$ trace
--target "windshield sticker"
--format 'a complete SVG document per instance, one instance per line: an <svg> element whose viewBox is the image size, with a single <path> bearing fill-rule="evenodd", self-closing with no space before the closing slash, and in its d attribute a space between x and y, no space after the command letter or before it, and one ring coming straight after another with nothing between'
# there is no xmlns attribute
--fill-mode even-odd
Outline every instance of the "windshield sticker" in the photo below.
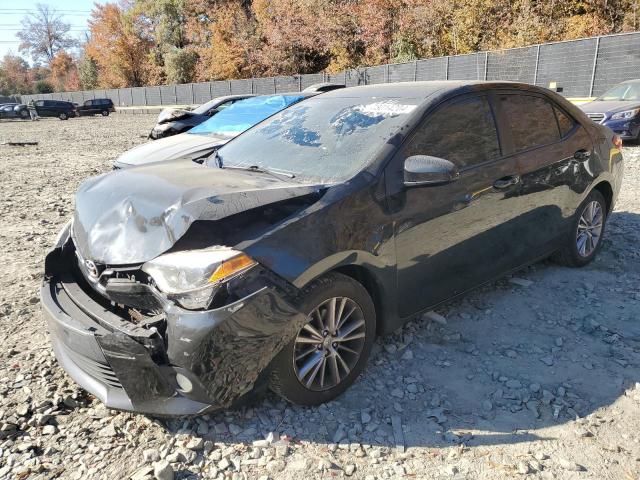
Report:
<svg viewBox="0 0 640 480"><path fill-rule="evenodd" d="M357 106L354 108L365 114L375 116L379 115L388 116L393 116L407 114L413 111L416 107L416 105L399 104L394 101L383 101L379 102Z"/></svg>

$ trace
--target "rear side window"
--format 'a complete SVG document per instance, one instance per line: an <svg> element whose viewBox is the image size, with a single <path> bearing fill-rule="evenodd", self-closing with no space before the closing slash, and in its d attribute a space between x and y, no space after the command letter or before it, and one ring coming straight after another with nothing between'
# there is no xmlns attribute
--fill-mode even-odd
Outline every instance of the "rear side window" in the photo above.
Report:
<svg viewBox="0 0 640 480"><path fill-rule="evenodd" d="M559 127L560 129L560 133L562 138L566 137L573 129L575 125L574 120L558 108L554 106L554 108L558 122Z"/></svg>
<svg viewBox="0 0 640 480"><path fill-rule="evenodd" d="M450 161L460 168L467 167L500 157L500 150L497 132L491 108L488 101L485 97L473 97L444 106L428 117L421 126L417 128L408 148L407 155L428 155L445 159Z"/></svg>
<svg viewBox="0 0 640 480"><path fill-rule="evenodd" d="M511 132L511 136L515 152L519 152L525 150L550 144L560 140L558 126L552 105L546 100L540 97L524 95L510 94L499 96L501 107Z"/></svg>

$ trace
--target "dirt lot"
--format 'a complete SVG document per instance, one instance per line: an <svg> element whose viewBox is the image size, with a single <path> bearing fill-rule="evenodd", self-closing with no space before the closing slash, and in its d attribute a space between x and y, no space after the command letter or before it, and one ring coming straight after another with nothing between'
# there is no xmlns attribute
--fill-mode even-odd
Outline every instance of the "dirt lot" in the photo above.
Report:
<svg viewBox="0 0 640 480"><path fill-rule="evenodd" d="M40 145L21 147L0 146L0 265L0 478L154 478L183 478L282 479L354 477L364 479L413 478L501 479L505 478L640 479L640 296L640 148L625 148L626 174L622 193L609 223L604 249L593 265L576 270L542 262L437 310L444 318L415 320L391 336L379 340L364 376L338 401L313 409L294 407L271 395L250 408L187 420L159 421L142 416L108 411L74 384L58 366L50 350L38 298L44 254L73 209L73 193L84 178L107 171L117 154L144 140L155 118L147 115L116 115L106 118L83 118L66 121L0 122L0 143L4 140L37 140Z"/></svg>

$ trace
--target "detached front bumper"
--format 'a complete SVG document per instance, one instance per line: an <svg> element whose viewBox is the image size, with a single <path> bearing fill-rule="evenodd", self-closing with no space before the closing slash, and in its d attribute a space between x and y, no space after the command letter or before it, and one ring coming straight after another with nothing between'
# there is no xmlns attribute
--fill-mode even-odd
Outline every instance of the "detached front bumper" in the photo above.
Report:
<svg viewBox="0 0 640 480"><path fill-rule="evenodd" d="M252 390L273 358L294 335L305 319L286 299L287 293L274 284L266 285L241 299L218 309L206 311L188 311L172 305L167 307L163 318L140 324L124 318L110 309L108 300L102 298L88 286L63 248L58 247L47 256L45 279L41 288L42 308L48 325L54 352L61 365L76 382L110 408L166 416L192 415L227 407Z"/></svg>

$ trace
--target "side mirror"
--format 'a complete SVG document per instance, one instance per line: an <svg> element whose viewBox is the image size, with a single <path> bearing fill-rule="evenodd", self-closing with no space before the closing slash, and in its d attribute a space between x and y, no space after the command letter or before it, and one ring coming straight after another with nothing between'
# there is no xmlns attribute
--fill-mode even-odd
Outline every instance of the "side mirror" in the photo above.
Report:
<svg viewBox="0 0 640 480"><path fill-rule="evenodd" d="M404 185L408 187L427 185L439 185L449 183L455 181L460 176L457 167L450 161L440 158L424 155L414 155L405 159L404 166Z"/></svg>

